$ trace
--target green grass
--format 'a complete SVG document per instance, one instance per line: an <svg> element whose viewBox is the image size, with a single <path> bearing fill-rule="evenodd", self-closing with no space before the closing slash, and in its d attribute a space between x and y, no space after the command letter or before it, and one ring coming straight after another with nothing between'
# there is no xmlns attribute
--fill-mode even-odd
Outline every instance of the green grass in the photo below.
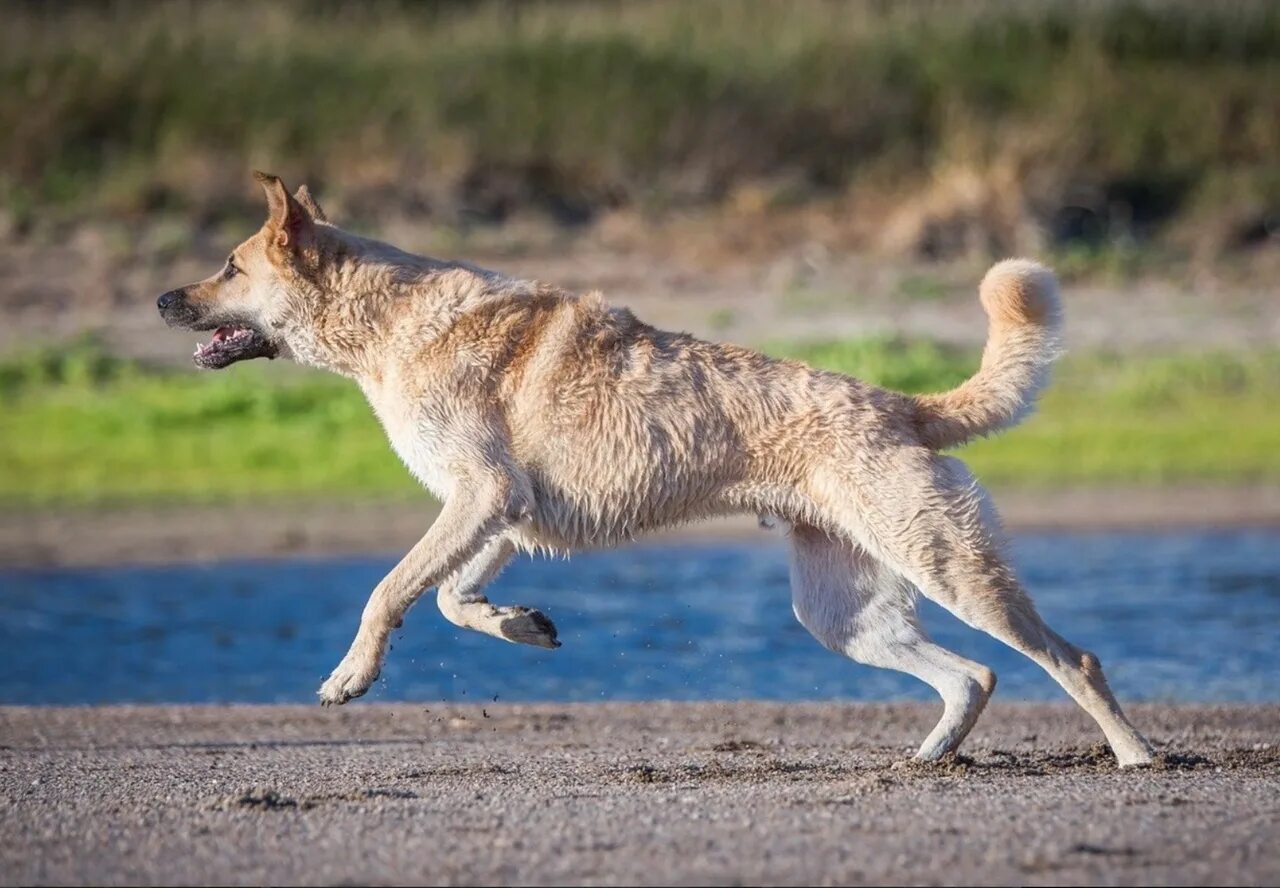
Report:
<svg viewBox="0 0 1280 888"><path fill-rule="evenodd" d="M0 445L0 500L12 505L109 503L133 501L218 501L277 494L383 495L412 490L412 483L391 453L372 414L354 385L334 376L309 374L282 381L265 367L249 366L218 374L149 371L131 363L110 360L89 347L64 353L46 352L0 364L0 387L7 417Z"/></svg>
<svg viewBox="0 0 1280 888"><path fill-rule="evenodd" d="M214 374L148 369L108 357L89 346L59 351L44 351L0 363L0 404L4 417L0 446L0 505L14 507L153 502L219 502L264 496L329 497L401 496L418 489L391 452L376 421L354 385L335 376L293 373L261 363ZM1280 415L1280 351L1260 354L1122 358L1096 355L1067 358L1039 413L1015 431L968 447L962 454L985 481L1008 486L1280 482ZM942 390L964 379L976 365L976 357L927 344L875 340L835 344L779 345L768 349L907 391Z"/></svg>
<svg viewBox="0 0 1280 888"><path fill-rule="evenodd" d="M654 208L718 202L740 185L762 181L799 182L798 193L821 196L846 188L913 189L959 167L991 179L1008 199L1010 168L1029 210L1058 236L1089 242L1150 233L1181 217L1231 218L1244 230L1280 206L1280 90L1280 7L1266 0L1105 2L764 3L742 0L668 3L383 3L12 4L0 40L0 197L19 226L96 211L129 218L167 207L210 222L261 213L244 176L250 165L313 181L357 215L453 206L467 218L495 219L527 206L570 221L619 204Z"/></svg>

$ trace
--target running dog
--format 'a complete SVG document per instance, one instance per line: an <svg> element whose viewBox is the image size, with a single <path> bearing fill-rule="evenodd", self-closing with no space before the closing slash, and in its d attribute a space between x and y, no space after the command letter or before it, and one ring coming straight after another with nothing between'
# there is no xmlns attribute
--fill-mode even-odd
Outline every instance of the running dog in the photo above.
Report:
<svg viewBox="0 0 1280 888"><path fill-rule="evenodd" d="M350 650L317 692L323 704L342 704L365 693L378 676L391 632L425 590L435 587L440 611L454 624L512 642L557 648L556 628L539 610L490 603L484 588L518 552L557 551L616 543L657 528L730 513L751 513L788 524L794 613L821 644L860 663L902 671L932 685L943 699L944 713L915 756L932 761L957 749L980 715L997 682L992 670L932 643L916 618L916 590L1035 661L1097 722L1122 766L1148 764L1152 749L1121 712L1095 656L1069 643L1045 624L1008 563L992 502L962 462L939 452L1013 425L1029 413L1059 350L1060 310L1053 273L1026 259L1000 262L986 274L978 293L989 320L989 338L976 375L949 393L909 396L743 348L654 329L593 293L581 296L463 264L415 255L333 226L304 187L292 195L278 177L258 173L270 214L262 229L236 248L213 277L163 294L157 306L169 325L214 333L193 355L196 366L216 370L252 358L288 357L356 380L405 466L444 504L434 525L372 592Z"/></svg>

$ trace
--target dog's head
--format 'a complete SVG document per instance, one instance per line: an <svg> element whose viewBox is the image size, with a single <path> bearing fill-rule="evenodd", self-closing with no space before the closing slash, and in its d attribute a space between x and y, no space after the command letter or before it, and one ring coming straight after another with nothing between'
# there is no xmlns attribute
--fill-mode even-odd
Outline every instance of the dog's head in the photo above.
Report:
<svg viewBox="0 0 1280 888"><path fill-rule="evenodd" d="M163 293L157 303L161 316L171 326L215 333L210 341L197 347L192 360L203 369L220 369L242 360L289 354L288 332L291 319L297 316L307 289L307 269L313 268L321 251L319 229L325 225L324 215L304 186L291 196L278 176L254 173L266 194L270 216L260 230L233 250L222 268L208 279Z"/></svg>

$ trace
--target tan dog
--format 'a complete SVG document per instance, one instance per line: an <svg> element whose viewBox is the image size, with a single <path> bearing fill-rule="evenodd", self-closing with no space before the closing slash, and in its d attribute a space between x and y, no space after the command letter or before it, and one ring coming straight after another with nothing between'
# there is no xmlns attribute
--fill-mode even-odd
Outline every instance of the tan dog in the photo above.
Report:
<svg viewBox="0 0 1280 888"><path fill-rule="evenodd" d="M292 197L277 177L258 174L271 210L264 228L238 247L215 277L162 295L159 309L169 324L217 332L193 357L198 366L218 369L245 358L284 356L348 376L360 385L404 463L444 504L436 523L373 592L350 650L318 692L323 703L340 704L365 693L379 673L390 633L425 589L438 586L439 608L455 624L515 642L557 647L555 626L536 610L490 604L483 588L518 551L557 550L618 542L663 526L734 512L776 516L791 524L793 610L820 643L859 662L906 672L934 686L945 702L942 718L916 755L930 761L958 748L996 685L992 671L931 643L916 619L914 589L1036 661L1098 722L1122 766L1150 762L1150 748L1121 713L1095 656L1068 643L1044 624L1002 554L997 518L983 490L960 461L937 452L1013 424L1029 411L1058 349L1059 308L1053 274L1032 262L1014 259L994 266L981 284L980 297L990 319L990 337L977 375L947 394L912 397L742 348L656 330L592 294L580 297L461 264L416 256L333 227L304 189Z"/></svg>

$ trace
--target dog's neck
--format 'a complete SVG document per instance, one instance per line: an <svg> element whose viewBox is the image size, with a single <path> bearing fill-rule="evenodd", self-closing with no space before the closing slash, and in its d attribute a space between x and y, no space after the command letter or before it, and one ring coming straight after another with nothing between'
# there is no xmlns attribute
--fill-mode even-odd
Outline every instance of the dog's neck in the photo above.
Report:
<svg viewBox="0 0 1280 888"><path fill-rule="evenodd" d="M382 243L342 234L344 243L304 281L299 281L300 298L295 316L288 320L287 348L296 361L366 382L376 382L385 375L388 363L442 334L464 313L487 300L498 288L510 293L513 282L493 272L463 264L414 255Z"/></svg>

